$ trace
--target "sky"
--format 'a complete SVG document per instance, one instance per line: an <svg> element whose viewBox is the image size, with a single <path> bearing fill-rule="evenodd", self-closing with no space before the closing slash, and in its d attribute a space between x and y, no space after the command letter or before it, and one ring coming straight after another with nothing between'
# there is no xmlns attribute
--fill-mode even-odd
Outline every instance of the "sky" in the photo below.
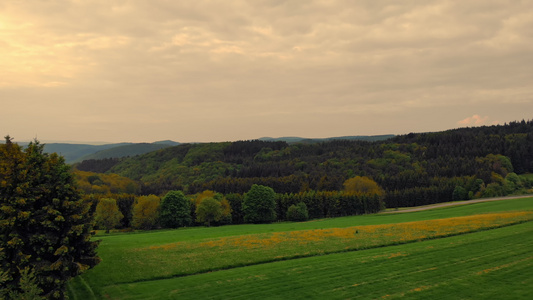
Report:
<svg viewBox="0 0 533 300"><path fill-rule="evenodd" d="M433 0L345 0L196 0L192 1L134 0L1 0L0 8L0 133L16 140L107 142L150 142L169 139L180 142L214 142L290 136L313 138L356 135L402 134L505 123L533 119L533 0L475 0L471 1Z"/></svg>

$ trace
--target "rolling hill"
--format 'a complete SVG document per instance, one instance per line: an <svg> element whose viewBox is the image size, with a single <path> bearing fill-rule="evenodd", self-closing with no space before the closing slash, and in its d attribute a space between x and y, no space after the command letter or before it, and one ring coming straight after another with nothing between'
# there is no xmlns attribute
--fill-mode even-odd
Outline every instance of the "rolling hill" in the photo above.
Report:
<svg viewBox="0 0 533 300"><path fill-rule="evenodd" d="M259 140L211 143L183 144L124 159L116 160L112 162L93 160L88 164L80 164L78 170L113 173L140 181L143 185L143 194L162 194L169 190L182 190L191 194L207 190L211 190L225 194L232 193L244 194L254 183L271 187L278 193L297 193L309 191L341 191L345 181L355 176L367 176L377 182L386 192L385 201L388 207L413 206L481 197L499 196L530 184L517 179L517 174L533 173L533 121L524 121L501 125L456 129L440 132L412 133L379 141L345 140L335 139L311 143L295 143L278 140Z"/></svg>
<svg viewBox="0 0 533 300"><path fill-rule="evenodd" d="M170 142L141 143L121 145L114 147L98 151L99 152L92 153L76 159L74 162L79 162L84 160L95 159L118 158L125 157L134 156L158 150L173 146L180 144L179 143L168 141Z"/></svg>
<svg viewBox="0 0 533 300"><path fill-rule="evenodd" d="M381 141L389 139L394 137L396 135L377 135L369 136L363 135L365 136L343 136L339 137L319 138L313 138L291 137L278 137L280 138L264 137L260 138L257 140L266 141L281 141L289 143L287 144L300 143L316 143L337 140L348 140L371 141Z"/></svg>
<svg viewBox="0 0 533 300"><path fill-rule="evenodd" d="M65 158L66 163L72 164L78 162L88 159L94 159L117 158L137 155L173 146L179 145L179 142L167 141L159 141L161 142L147 143L116 143L100 145L61 143L44 143L44 151L47 153L57 153ZM23 142L19 145L26 146L28 143Z"/></svg>

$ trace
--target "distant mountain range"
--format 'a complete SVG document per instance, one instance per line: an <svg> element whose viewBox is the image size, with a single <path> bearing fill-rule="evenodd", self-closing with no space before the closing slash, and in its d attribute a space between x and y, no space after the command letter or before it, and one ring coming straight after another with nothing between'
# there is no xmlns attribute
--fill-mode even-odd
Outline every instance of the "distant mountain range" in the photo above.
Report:
<svg viewBox="0 0 533 300"><path fill-rule="evenodd" d="M75 163L90 159L116 158L139 155L169 147L178 145L181 143L168 140L151 143L115 143L99 145L64 143L44 143L44 151L47 153L57 153L65 158L66 163ZM20 145L26 147L29 143L27 142L16 142Z"/></svg>
<svg viewBox="0 0 533 300"><path fill-rule="evenodd" d="M339 137L319 138L313 138L291 137L283 137L277 138L265 137L259 138L259 140L266 141L283 141L289 143L289 144L294 143L313 143L329 141L336 140L352 140L375 141L379 141L388 139L393 137L396 135L378 135L368 136L343 136Z"/></svg>
<svg viewBox="0 0 533 300"><path fill-rule="evenodd" d="M180 145L181 143L169 140L164 140L151 143L115 143L100 145L65 143L45 143L44 151L48 153L57 153L65 158L65 161L70 164L92 159L118 158L139 155L169 147ZM377 135L373 136L349 136L322 138L283 137L276 138L268 137L264 137L257 139L263 141L283 141L290 144L299 143L305 143L309 144L334 140L353 140L376 141L385 140L394 137L394 135ZM22 146L27 146L28 142L17 142Z"/></svg>
<svg viewBox="0 0 533 300"><path fill-rule="evenodd" d="M164 142L146 143L141 143L118 145L114 147L109 148L100 150L96 152L86 155L80 157L71 162L80 162L84 160L93 159L118 158L139 155L169 147L179 145L180 143L169 141Z"/></svg>

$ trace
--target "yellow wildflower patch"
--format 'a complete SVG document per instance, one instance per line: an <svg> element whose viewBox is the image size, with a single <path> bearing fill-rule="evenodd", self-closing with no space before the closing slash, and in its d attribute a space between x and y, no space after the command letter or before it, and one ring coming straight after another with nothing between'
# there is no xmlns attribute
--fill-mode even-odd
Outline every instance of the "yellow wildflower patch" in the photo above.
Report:
<svg viewBox="0 0 533 300"><path fill-rule="evenodd" d="M269 233L235 236L195 241L187 241L134 249L130 250L129 256L133 263L143 264L147 261L158 261L167 272L175 274L191 274L227 268L233 266L241 266L271 261L349 251L424 240L466 233L520 223L533 220L533 212L529 211L513 212L486 214L452 218L392 224L357 226L345 228L333 228ZM392 259L410 254L399 252L371 258L374 259ZM479 273L488 272L492 270L487 270Z"/></svg>
<svg viewBox="0 0 533 300"><path fill-rule="evenodd" d="M531 220L533 216L533 212L512 212L508 213L487 214L471 216L412 222L392 224L359 226L344 228L321 229L273 233L221 238L200 243L198 246L212 248L235 247L247 249L276 247L285 243L297 243L302 245L330 240L361 240L384 239L394 242L404 242L446 236L475 231L487 228L497 227Z"/></svg>

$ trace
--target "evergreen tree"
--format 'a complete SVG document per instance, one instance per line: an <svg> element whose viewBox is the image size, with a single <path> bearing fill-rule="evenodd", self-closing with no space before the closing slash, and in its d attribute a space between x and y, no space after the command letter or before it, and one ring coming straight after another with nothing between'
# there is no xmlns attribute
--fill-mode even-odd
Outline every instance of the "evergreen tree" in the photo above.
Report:
<svg viewBox="0 0 533 300"><path fill-rule="evenodd" d="M19 145L12 143L8 135L5 144L0 145L0 254L1 258L0 269L3 278L2 293L9 295L14 295L28 292L22 287L29 276L27 272L31 269L31 276L37 286L34 290L42 290L41 296L53 299L65 298L65 290L67 281L99 263L96 255L97 241L91 241L92 217L89 203L81 199L64 159L56 154L43 154L43 146L36 141L23 150Z"/></svg>

